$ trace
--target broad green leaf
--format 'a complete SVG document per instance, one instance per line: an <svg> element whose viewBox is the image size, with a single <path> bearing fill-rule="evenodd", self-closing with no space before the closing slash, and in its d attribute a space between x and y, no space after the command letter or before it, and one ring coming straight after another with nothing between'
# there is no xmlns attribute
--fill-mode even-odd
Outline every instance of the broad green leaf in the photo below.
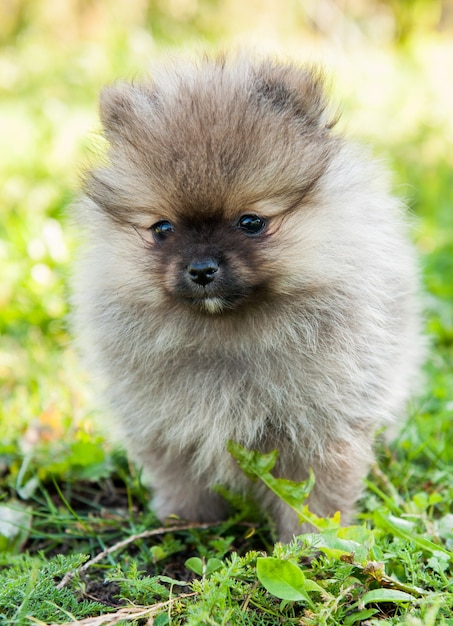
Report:
<svg viewBox="0 0 453 626"><path fill-rule="evenodd" d="M329 530L318 534L311 534L307 537L312 545L331 558L339 559L341 556L350 554L354 555L363 548L359 543L350 540L346 540L339 538L336 530Z"/></svg>
<svg viewBox="0 0 453 626"><path fill-rule="evenodd" d="M162 613L154 618L153 622L154 626L166 626L170 623L169 620L170 619L167 612L166 613Z"/></svg>
<svg viewBox="0 0 453 626"><path fill-rule="evenodd" d="M0 505L0 552L9 552L14 553L19 552L22 545L27 538L31 528L32 518L30 511L18 502L12 502L8 505Z"/></svg>
<svg viewBox="0 0 453 626"><path fill-rule="evenodd" d="M308 595L305 585L305 577L302 571L298 566L291 562L271 557L262 557L257 559L257 576L263 586L273 595L283 600L307 602L310 606L314 606Z"/></svg>
<svg viewBox="0 0 453 626"><path fill-rule="evenodd" d="M23 500L27 500L31 499L36 492L40 484L39 478L35 475L28 480L23 484L17 484L16 488L18 496Z"/></svg>
<svg viewBox="0 0 453 626"><path fill-rule="evenodd" d="M368 604L373 603L389 602L396 603L416 602L417 598L405 592L396 590L386 589L378 589L367 592L360 600L359 607L362 607Z"/></svg>
<svg viewBox="0 0 453 626"><path fill-rule="evenodd" d="M353 614L346 617L344 621L345 626L351 626L356 623L364 621L371 617L377 613L378 613L378 609L364 609L366 610L359 611Z"/></svg>
<svg viewBox="0 0 453 626"><path fill-rule="evenodd" d="M209 558L207 562L205 571L205 575L208 576L214 572L222 568L224 564L220 559L216 558L212 557L214 558Z"/></svg>
<svg viewBox="0 0 453 626"><path fill-rule="evenodd" d="M208 576L214 572L220 569L224 564L220 559L214 558L209 558L206 564L199 557L193 557L188 559L185 563L186 567L200 576Z"/></svg>
<svg viewBox="0 0 453 626"><path fill-rule="evenodd" d="M203 574L203 563L201 559L197 557L192 557L185 561L185 567L200 576L204 575Z"/></svg>
<svg viewBox="0 0 453 626"><path fill-rule="evenodd" d="M330 529L324 530L318 534L313 534L305 535L310 543L329 557L338 559L345 555L352 555L355 562L363 564L369 561L371 545L374 541L373 532L363 527L352 526L335 529Z"/></svg>
<svg viewBox="0 0 453 626"><path fill-rule="evenodd" d="M313 580L306 578L305 581L304 586L306 591L312 591L316 592L321 593L325 596L327 596L331 597L331 593L330 595L326 590Z"/></svg>
<svg viewBox="0 0 453 626"><path fill-rule="evenodd" d="M161 546L157 545L156 546L152 546L150 549L153 559L154 562L158 562L158 561L162 560L168 556L167 552L161 547Z"/></svg>
<svg viewBox="0 0 453 626"><path fill-rule="evenodd" d="M350 526L342 527L338 529L338 536L342 539L353 541L361 545L365 545L369 547L373 546L375 542L375 531L368 528L364 525L356 525Z"/></svg>
<svg viewBox="0 0 453 626"><path fill-rule="evenodd" d="M437 521L436 526L439 536L443 539L447 540L447 545L453 543L453 514L448 513Z"/></svg>
<svg viewBox="0 0 453 626"><path fill-rule="evenodd" d="M438 553L438 555L429 558L426 563L428 567L439 573L448 571L450 565L448 557L444 554Z"/></svg>

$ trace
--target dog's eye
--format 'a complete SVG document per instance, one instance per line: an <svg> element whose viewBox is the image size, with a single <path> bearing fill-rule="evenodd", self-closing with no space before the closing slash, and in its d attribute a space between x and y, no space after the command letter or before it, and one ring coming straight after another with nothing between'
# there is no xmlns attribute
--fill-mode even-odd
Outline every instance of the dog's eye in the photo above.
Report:
<svg viewBox="0 0 453 626"><path fill-rule="evenodd" d="M263 219L256 215L252 214L246 214L241 217L237 223L237 227L249 235L254 235L258 234L264 230L266 223Z"/></svg>
<svg viewBox="0 0 453 626"><path fill-rule="evenodd" d="M168 221L162 220L151 226L149 230L151 231L155 239L160 242L164 241L170 234L174 232L174 228L172 224Z"/></svg>

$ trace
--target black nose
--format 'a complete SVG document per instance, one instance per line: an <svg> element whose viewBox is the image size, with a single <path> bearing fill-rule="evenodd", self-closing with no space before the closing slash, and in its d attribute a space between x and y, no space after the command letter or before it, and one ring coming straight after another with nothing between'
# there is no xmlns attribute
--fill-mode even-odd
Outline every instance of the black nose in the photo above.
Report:
<svg viewBox="0 0 453 626"><path fill-rule="evenodd" d="M200 285L204 286L213 281L219 268L218 263L214 259L208 258L192 262L187 266L187 271L192 281Z"/></svg>

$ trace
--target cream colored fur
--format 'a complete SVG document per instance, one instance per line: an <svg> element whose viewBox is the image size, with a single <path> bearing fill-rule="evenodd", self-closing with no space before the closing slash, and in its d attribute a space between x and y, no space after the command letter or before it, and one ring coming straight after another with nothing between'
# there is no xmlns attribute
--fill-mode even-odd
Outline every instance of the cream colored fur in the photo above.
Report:
<svg viewBox="0 0 453 626"><path fill-rule="evenodd" d="M217 482L239 490L253 489L275 518L280 538L287 540L302 530L290 509L247 481L225 449L228 439L257 450L279 449L278 474L299 481L313 468L317 481L308 502L315 514L330 515L340 509L343 523L349 522L372 458L375 431L403 418L421 360L416 265L401 204L391 196L386 175L363 150L347 143L330 128L320 77L311 71L242 55L237 58L203 58L194 63L180 60L156 72L154 79L137 85L121 84L105 89L101 98L101 117L110 146L109 163L87 174L84 194L77 206L77 219L86 237L75 275L75 324L89 367L99 382L132 459L143 466L150 476L156 511L162 519L173 513L191 520L214 520L226 514L224 504L210 489ZM177 295L176 282L187 279L183 260L192 248L196 254L219 254L221 279L224 275L250 290L232 306L225 304L230 293L220 288L194 306ZM253 238L233 229L238 219L246 213L266 218L266 232ZM157 243L149 228L161 219L177 226L167 242ZM229 242L222 244L222 227Z"/></svg>

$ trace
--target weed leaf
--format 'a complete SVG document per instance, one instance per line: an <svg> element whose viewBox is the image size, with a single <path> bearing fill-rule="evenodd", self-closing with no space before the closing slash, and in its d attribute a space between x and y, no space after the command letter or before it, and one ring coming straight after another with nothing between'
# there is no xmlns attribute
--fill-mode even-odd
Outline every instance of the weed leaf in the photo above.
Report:
<svg viewBox="0 0 453 626"><path fill-rule="evenodd" d="M223 567L224 563L220 559L216 558L209 558L206 564L198 557L193 557L186 560L185 565L186 567L195 573L200 576L209 576L209 575Z"/></svg>
<svg viewBox="0 0 453 626"><path fill-rule="evenodd" d="M304 504L315 483L315 477L312 471L307 481L295 482L281 478L274 477L270 472L274 468L278 455L278 450L265 454L248 450L235 442L229 441L227 445L228 450L238 463L244 473L253 480L259 479L275 494L286 503L298 514L300 522L308 523L320 531L329 528L338 528L340 524L339 516L332 518L321 518L312 513Z"/></svg>
<svg viewBox="0 0 453 626"><path fill-rule="evenodd" d="M346 555L352 555L354 562L361 563L366 563L369 557L370 549L370 545L372 542L372 531L364 528L362 532L357 532L363 529L357 527L345 527L345 528L325 530L318 534L306 534L304 536L310 544L330 558L339 559Z"/></svg>
<svg viewBox="0 0 453 626"><path fill-rule="evenodd" d="M203 564L202 560L198 557L192 557L185 561L185 567L200 576L204 575L203 574Z"/></svg>
<svg viewBox="0 0 453 626"><path fill-rule="evenodd" d="M361 611L356 612L353 614L346 617L344 621L345 626L351 626L356 623L364 621L371 617L377 613L378 613L378 609L366 609Z"/></svg>
<svg viewBox="0 0 453 626"><path fill-rule="evenodd" d="M0 551L17 553L28 537L32 521L32 516L29 510L25 507L17 502L12 502L8 505L0 505Z"/></svg>
<svg viewBox="0 0 453 626"><path fill-rule="evenodd" d="M298 601L303 601L312 606L314 606L307 593L305 577L301 569L292 562L270 557L257 558L257 576L262 585L273 595L283 600Z"/></svg>
<svg viewBox="0 0 453 626"><path fill-rule="evenodd" d="M398 518L391 516L385 516L381 511L377 510L374 514L375 525L394 535L413 542L423 550L431 553L434 555L446 555L453 561L453 553L439 545L425 538L405 530L399 522Z"/></svg>
<svg viewBox="0 0 453 626"><path fill-rule="evenodd" d="M359 606L361 608L368 604L373 603L389 602L398 604L399 603L415 602L418 600L413 596L405 592L396 590L386 589L377 589L368 592L360 599Z"/></svg>
<svg viewBox="0 0 453 626"><path fill-rule="evenodd" d="M230 440L227 445L227 449L239 464L242 470L247 476L253 480L265 474L268 474L274 467L278 457L278 451L274 450L266 454L262 454L256 451L248 450L235 442Z"/></svg>
<svg viewBox="0 0 453 626"><path fill-rule="evenodd" d="M216 558L209 558L206 565L205 575L208 576L214 572L217 571L222 568L224 564L220 559Z"/></svg>

